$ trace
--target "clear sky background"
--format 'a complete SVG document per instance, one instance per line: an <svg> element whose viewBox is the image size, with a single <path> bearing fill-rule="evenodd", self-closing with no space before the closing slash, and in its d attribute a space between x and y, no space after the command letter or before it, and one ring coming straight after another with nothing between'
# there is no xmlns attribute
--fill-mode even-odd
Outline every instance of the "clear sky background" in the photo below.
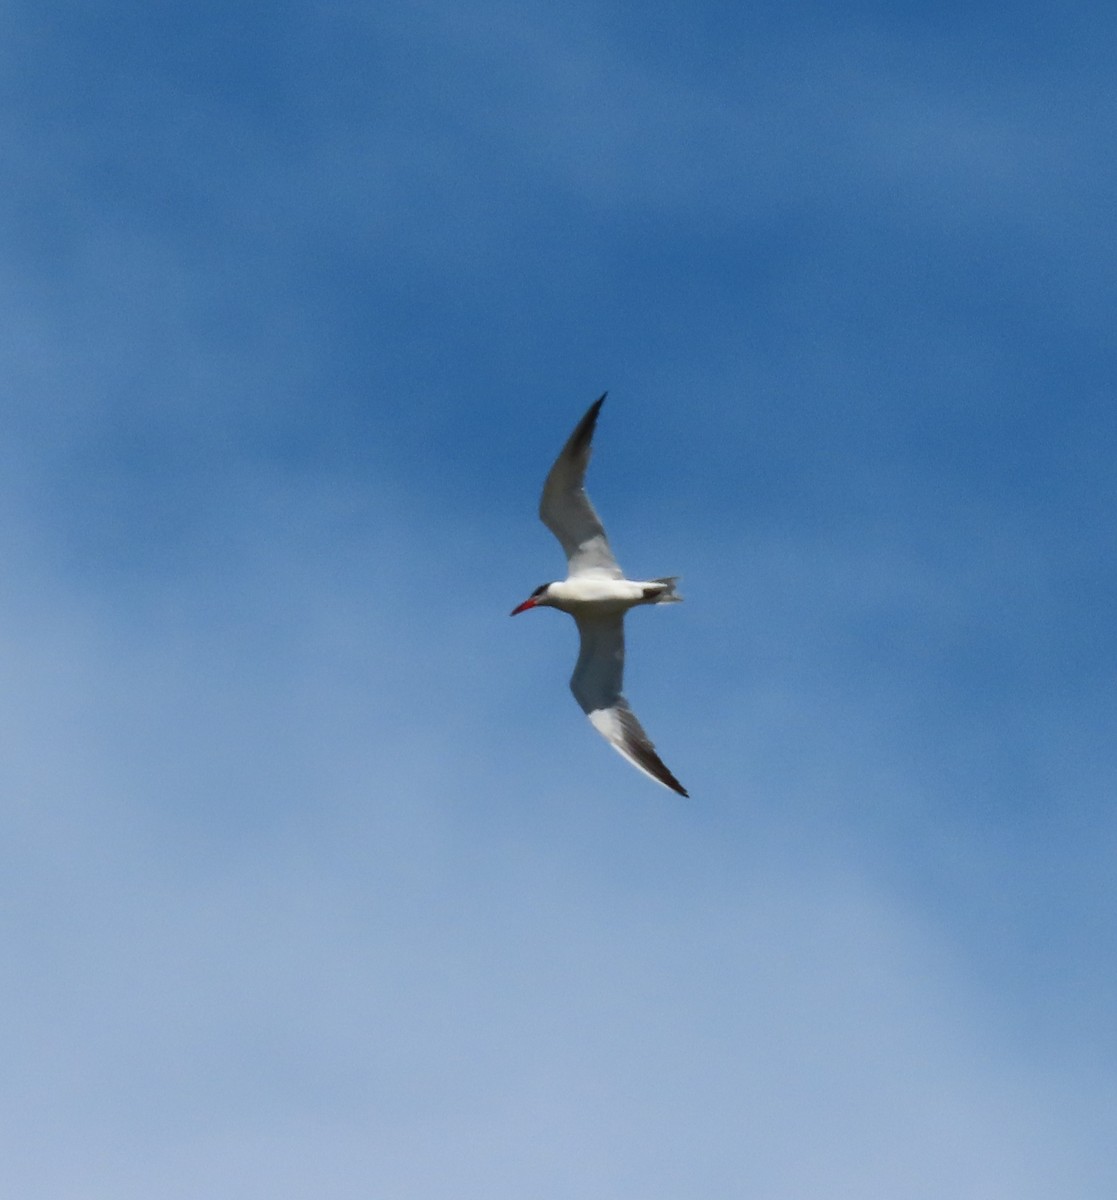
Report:
<svg viewBox="0 0 1117 1200"><path fill-rule="evenodd" d="M1104 6L542 2L289 3L14 0L0 12L3 434L0 444L0 1170L5 1194L28 1200L678 1200L1043 1200L1117 1195L1115 536L1116 15ZM632 614L627 693L691 800L657 787L608 750L567 693L576 631L562 614L507 612L565 564L535 511L545 469L588 404L607 387L589 488L632 575L681 574L686 604Z"/></svg>

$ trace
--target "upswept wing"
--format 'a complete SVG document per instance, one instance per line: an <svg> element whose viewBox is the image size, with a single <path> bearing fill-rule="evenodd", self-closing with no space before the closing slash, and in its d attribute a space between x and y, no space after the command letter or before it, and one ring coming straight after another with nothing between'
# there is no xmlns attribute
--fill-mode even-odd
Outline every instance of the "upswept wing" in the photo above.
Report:
<svg viewBox="0 0 1117 1200"><path fill-rule="evenodd" d="M685 797L688 793L657 755L654 747L622 694L624 659L623 614L605 616L576 616L581 639L580 653L570 683L573 694L595 728L621 754L646 775Z"/></svg>
<svg viewBox="0 0 1117 1200"><path fill-rule="evenodd" d="M607 394L602 394L582 418L555 461L545 481L539 510L542 521L558 539L567 557L569 576L596 573L622 579L623 573L612 553L602 524L584 490L584 478L591 451L591 443L598 414Z"/></svg>

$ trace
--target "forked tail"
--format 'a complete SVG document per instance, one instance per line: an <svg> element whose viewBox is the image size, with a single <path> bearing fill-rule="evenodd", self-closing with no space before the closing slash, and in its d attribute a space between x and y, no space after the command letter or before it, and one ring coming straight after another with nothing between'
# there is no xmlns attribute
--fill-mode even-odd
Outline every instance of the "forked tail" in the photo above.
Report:
<svg viewBox="0 0 1117 1200"><path fill-rule="evenodd" d="M675 588L679 576L656 578L645 590L646 602L657 604L675 602L681 602L683 597L677 594Z"/></svg>

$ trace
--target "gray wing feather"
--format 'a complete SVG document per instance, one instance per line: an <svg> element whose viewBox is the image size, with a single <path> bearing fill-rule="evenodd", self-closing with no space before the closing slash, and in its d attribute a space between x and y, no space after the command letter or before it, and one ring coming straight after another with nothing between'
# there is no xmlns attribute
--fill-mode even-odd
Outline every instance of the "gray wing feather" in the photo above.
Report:
<svg viewBox="0 0 1117 1200"><path fill-rule="evenodd" d="M684 796L687 792L658 756L653 745L623 696L624 641L623 614L596 617L576 616L581 639L580 652L570 683L573 694L595 728L623 756L640 770L656 781Z"/></svg>
<svg viewBox="0 0 1117 1200"><path fill-rule="evenodd" d="M612 553L603 526L584 489L584 477L590 456L592 438L598 415L605 398L604 393L588 410L564 446L545 480L539 510L542 521L558 539L568 559L568 574L572 576L598 572L617 579L624 576Z"/></svg>

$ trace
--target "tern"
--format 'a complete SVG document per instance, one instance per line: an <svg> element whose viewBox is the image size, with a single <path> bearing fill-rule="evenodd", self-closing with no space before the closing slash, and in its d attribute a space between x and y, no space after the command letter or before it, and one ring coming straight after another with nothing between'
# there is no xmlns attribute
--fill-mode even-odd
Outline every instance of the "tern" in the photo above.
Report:
<svg viewBox="0 0 1117 1200"><path fill-rule="evenodd" d="M604 528L585 491L584 482L595 426L607 393L597 399L577 425L545 479L539 510L541 520L559 541L568 559L567 580L543 584L511 612L513 616L532 608L552 606L574 617L580 633L580 651L570 683L573 694L593 726L622 756L655 781L685 797L688 793L663 762L622 694L624 659L624 614L637 605L677 602L683 598L675 592L676 576L643 581L626 580L610 548Z"/></svg>

